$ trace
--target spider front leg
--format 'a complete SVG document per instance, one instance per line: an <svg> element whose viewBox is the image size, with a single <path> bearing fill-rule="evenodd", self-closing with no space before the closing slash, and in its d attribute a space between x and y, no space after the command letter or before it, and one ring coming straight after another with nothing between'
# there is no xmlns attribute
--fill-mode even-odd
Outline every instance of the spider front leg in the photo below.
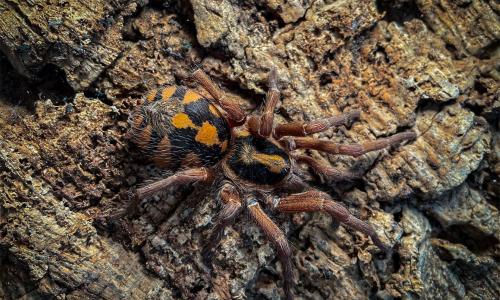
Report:
<svg viewBox="0 0 500 300"><path fill-rule="evenodd" d="M226 112L230 122L234 126L238 126L244 123L246 119L246 115L241 109L238 104L229 100L225 98L225 95L220 89L210 78L207 74L200 69L193 72L193 76L198 83L211 95L219 106Z"/></svg>
<svg viewBox="0 0 500 300"><path fill-rule="evenodd" d="M223 237L224 229L234 221L235 217L241 213L242 209L242 204L240 196L234 186L230 184L225 184L221 189L219 193L219 197L223 204L223 207L218 216L216 225L212 232L212 233L208 242L203 248L202 255L207 262L211 255L213 251Z"/></svg>
<svg viewBox="0 0 500 300"><path fill-rule="evenodd" d="M278 211L287 213L310 212L325 212L331 215L336 220L346 225L367 235L372 239L373 243L387 254L391 253L391 248L382 242L371 225L355 217L341 204L334 201L325 193L315 190L311 190L302 193L290 195L280 200L276 207Z"/></svg>
<svg viewBox="0 0 500 300"><path fill-rule="evenodd" d="M272 131L273 127L274 115L274 111L278 102L280 98L280 92L277 87L277 72L275 68L272 68L269 74L268 82L269 88L266 97L266 101L265 105L264 110L260 118L260 127L259 134L264 137L269 137Z"/></svg>
<svg viewBox="0 0 500 300"><path fill-rule="evenodd" d="M266 236L275 247L283 269L284 284L284 288L286 299L290 300L294 298L291 289L293 285L293 277L291 256L292 252L286 237L276 224L267 216L255 199L248 199L247 207L254 221L263 231Z"/></svg>
<svg viewBox="0 0 500 300"><path fill-rule="evenodd" d="M305 136L324 131L332 127L348 124L359 118L360 112L356 110L354 111L335 116L314 120L308 123L299 121L282 124L277 125L274 131L274 137L278 139L285 136Z"/></svg>
<svg viewBox="0 0 500 300"><path fill-rule="evenodd" d="M173 185L180 185L187 184L195 182L210 182L213 180L214 176L213 172L209 169L203 167L201 168L196 168L184 170L178 172L164 179L159 180L143 187L139 188L135 191L133 201L129 207L128 206L127 212L130 213L137 208L140 202L144 199L149 198L160 192Z"/></svg>
<svg viewBox="0 0 500 300"><path fill-rule="evenodd" d="M329 153L332 154L343 154L357 157L368 152L382 149L399 143L406 140L416 139L416 134L410 130L405 132L396 134L386 138L382 138L357 144L340 144L326 140L322 140L306 137L285 137L280 140L281 144L286 147L291 151L298 149L311 149Z"/></svg>
<svg viewBox="0 0 500 300"><path fill-rule="evenodd" d="M266 95L266 99L264 109L262 113L263 114L251 116L248 123L249 125L249 130L252 134L252 135L265 138L270 136L273 130L274 115L274 111L278 102L280 98L280 92L277 86L277 72L275 68L272 68L268 76L268 85L269 89Z"/></svg>

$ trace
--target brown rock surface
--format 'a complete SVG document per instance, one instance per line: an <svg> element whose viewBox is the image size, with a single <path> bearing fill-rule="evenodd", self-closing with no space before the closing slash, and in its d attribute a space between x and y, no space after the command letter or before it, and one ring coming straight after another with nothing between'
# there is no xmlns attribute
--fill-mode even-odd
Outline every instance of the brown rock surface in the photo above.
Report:
<svg viewBox="0 0 500 300"><path fill-rule="evenodd" d="M382 137L412 128L419 138L398 147L353 158L309 153L341 169L364 174L358 181L336 184L323 177L318 186L340 200L363 219L370 221L384 240L394 246L393 257L383 258L365 235L332 224L331 218L321 215L272 216L288 234L293 247L296 282L295 294L303 299L424 298L494 298L500 294L499 241L499 88L498 60L499 8L493 1L233 1L91 1L86 6L70 0L44 4L8 0L0 4L0 160L0 298L185 299L277 299L282 296L281 272L272 247L244 215L227 233L212 259L212 271L200 253L210 234L218 209L213 186L174 187L167 194L142 204L137 216L115 220L106 217L122 210L128 203L128 191L146 181L166 174L145 162L126 139L127 118L136 100L149 89L170 83L194 86L188 75L194 64L199 64L237 101L250 112L262 103L268 69L277 66L283 96L277 112L279 121L307 120L357 109L362 111L360 121L347 128L326 131L317 137L347 143Z"/></svg>

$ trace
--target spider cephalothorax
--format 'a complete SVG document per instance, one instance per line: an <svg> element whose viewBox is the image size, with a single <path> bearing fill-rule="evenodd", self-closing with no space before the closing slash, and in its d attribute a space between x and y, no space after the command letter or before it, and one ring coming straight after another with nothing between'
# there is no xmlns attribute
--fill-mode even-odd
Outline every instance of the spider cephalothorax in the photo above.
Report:
<svg viewBox="0 0 500 300"><path fill-rule="evenodd" d="M313 149L329 153L358 156L370 151L381 149L415 137L414 132L406 132L360 144L337 144L331 141L312 138L307 136L347 123L360 116L358 111L317 120L309 123L297 122L273 125L274 110L280 97L276 82L276 72L272 70L269 76L269 90L263 112L247 117L236 103L227 100L222 92L202 70L193 72L194 77L214 99L209 99L185 87L167 87L150 92L131 115L131 140L159 166L178 171L172 175L136 190L135 194L136 202L150 197L172 185L196 182L212 183L217 176L226 178L218 193L222 206L213 235L207 248L212 249L217 245L225 227L231 224L235 217L246 208L252 218L276 248L283 267L285 293L288 300L292 298L291 286L293 282L291 266L291 251L285 235L261 208L261 203L270 204L275 211L285 213L322 211L329 214L339 222L367 234L378 247L387 252L390 248L381 241L371 226L355 217L342 205L332 200L328 194L309 187L301 177L300 164L305 164L314 171L335 180L349 179L352 175L343 173L322 164L308 156L294 153L296 149ZM259 198L273 195L273 191L297 190L297 186L303 192L286 196L271 202Z"/></svg>
<svg viewBox="0 0 500 300"><path fill-rule="evenodd" d="M252 136L247 130L235 130L230 150L227 156L223 160L222 165L225 175L234 181L238 181L242 185L246 185L252 187L257 187L267 190L271 190L278 184L284 181L290 173L291 169L291 163L289 154L278 144L268 139L260 137Z"/></svg>

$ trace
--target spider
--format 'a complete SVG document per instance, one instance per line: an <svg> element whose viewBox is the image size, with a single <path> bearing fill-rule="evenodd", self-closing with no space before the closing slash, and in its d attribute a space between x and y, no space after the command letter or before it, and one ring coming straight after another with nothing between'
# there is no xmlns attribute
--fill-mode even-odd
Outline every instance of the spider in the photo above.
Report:
<svg viewBox="0 0 500 300"><path fill-rule="evenodd" d="M335 126L349 123L360 116L360 112L356 111L308 122L293 122L285 124L274 124L274 110L281 96L277 86L277 72L273 67L268 76L268 91L262 112L247 116L237 104L227 99L225 95L201 69L195 70L191 76L212 96L211 100L184 86L170 86L151 91L137 106L131 116L131 140L160 167L176 171L173 175L136 189L134 206L171 186L199 182L208 184L219 183L218 194L222 207L209 243L205 249L213 249L219 244L225 227L232 224L236 217L245 210L275 248L282 265L285 297L292 300L293 275L290 246L285 235L264 211L263 206L282 213L323 212L330 214L337 221L369 236L375 245L388 254L390 247L384 244L369 224L355 217L342 205L334 200L326 193L310 187L300 171L300 165L305 164L317 173L339 181L350 178L351 174L343 173L325 165L308 156L295 153L295 149L312 149L332 154L342 154L356 157L362 154L415 138L415 133L409 131L359 144L338 144L331 141L316 139L309 136ZM298 189L299 193L287 194Z"/></svg>

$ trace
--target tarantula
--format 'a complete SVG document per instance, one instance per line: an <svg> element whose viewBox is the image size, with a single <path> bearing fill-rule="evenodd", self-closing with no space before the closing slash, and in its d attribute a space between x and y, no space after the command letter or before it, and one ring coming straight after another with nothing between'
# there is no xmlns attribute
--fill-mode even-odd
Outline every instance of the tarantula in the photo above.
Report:
<svg viewBox="0 0 500 300"><path fill-rule="evenodd" d="M414 132L406 132L359 144L338 144L331 141L312 138L308 136L342 124L350 123L361 114L357 111L308 122L293 122L285 124L274 124L274 111L281 94L277 87L277 74L274 68L270 71L268 81L269 86L263 112L247 116L237 104L229 100L202 70L198 69L193 74L194 79L211 95L211 99L202 96L194 91L182 86L171 86L151 91L139 104L131 116L131 140L160 167L178 171L173 175L137 189L135 193L136 204L143 199L148 198L171 186L196 182L211 183L218 177L223 177L218 194L222 207L208 248L213 248L219 243L224 229L245 209L275 247L283 269L285 294L287 299L293 299L292 290L293 278L290 246L285 235L263 210L261 204L270 205L273 210L286 213L307 212L326 212L336 220L371 237L373 243L387 253L390 249L379 238L372 227L354 216L342 205L332 200L328 194L309 187L301 177L300 164L308 165L312 170L338 181L351 176L322 164L308 156L294 153L295 149L312 149L332 154L342 154L357 157L367 152L377 150L415 137ZM275 193L288 191L302 189L298 193L279 198Z"/></svg>

